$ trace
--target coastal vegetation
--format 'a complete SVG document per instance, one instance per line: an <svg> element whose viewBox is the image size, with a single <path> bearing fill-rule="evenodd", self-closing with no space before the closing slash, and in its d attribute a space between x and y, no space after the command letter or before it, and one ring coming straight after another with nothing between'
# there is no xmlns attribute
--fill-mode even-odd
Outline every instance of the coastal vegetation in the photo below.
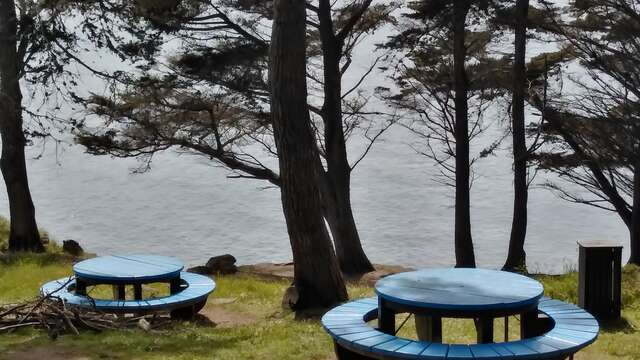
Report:
<svg viewBox="0 0 640 360"><path fill-rule="evenodd" d="M108 0L80 1L71 0L33 1L0 0L0 70L0 134L3 138L0 165L5 182L10 212L9 232L5 247L9 252L42 252L46 250L29 189L24 149L32 139L64 135L94 154L144 159L143 171L150 170L154 154L171 149L201 155L230 171L230 177L263 180L279 188L296 274L284 297L294 310L327 309L348 299L344 277L363 274L374 270L360 238L351 203L351 173L383 133L392 125L405 126L422 138L418 150L442 168L442 183L453 188L454 225L451 238L456 267L476 267L476 261L470 215L474 161L492 155L506 137L512 135L514 182L513 214L509 239L503 239L508 252L503 269L527 273L525 248L528 192L537 170L550 171L587 191L576 195L555 183L546 185L567 199L618 213L630 232L631 265L640 263L640 128L638 121L639 94L640 13L632 0L570 2L478 0L470 1L424 0L407 2L359 0L341 2L289 0L269 2L237 0L131 1ZM502 135L475 155L472 149L474 137L484 130L488 113L502 121ZM375 55L367 66L355 72L353 59L364 54L363 40L383 32L387 35L371 49ZM349 137L365 137L367 146L359 153L348 150ZM99 93L80 87L87 73L103 85ZM527 41L556 42L552 49L528 51ZM367 88L363 85L372 73L392 81ZM112 67L82 59L105 56L115 59ZM75 109L74 116L62 111L63 106Z"/></svg>
<svg viewBox="0 0 640 360"><path fill-rule="evenodd" d="M318 319L319 313L350 300L374 295L370 283L354 280L376 270L365 251L351 203L351 174L390 126L404 126L423 142L415 149L442 170L439 182L452 188L454 226L447 241L455 251L455 267L477 267L471 216L474 162L491 155L511 135L514 195L510 236L502 242L508 253L502 269L534 277L542 283L547 296L576 303L578 280L575 270L559 275L529 274L525 249L527 231L529 190L537 171L549 171L584 191L577 194L556 183L544 183L564 199L615 212L628 229L631 254L622 276L622 319L603 323L597 343L578 355L577 359L638 359L640 315L640 21L637 0L551 2L543 0L419 0L415 1L245 0L91 0L0 0L0 166L7 192L9 220L0 219L0 306L0 317L11 313L11 325L0 327L0 359L285 359L333 359L332 346ZM263 181L278 188L292 255L293 275L272 277L246 272L216 276L217 289L198 315L197 306L205 303L203 295L186 296L198 286L178 277L182 268L168 271L171 290L162 289L164 310L174 305L172 317L154 329L144 318L133 318L139 329L86 327L79 333L64 309L52 315L73 333L60 332L33 309L19 319L27 301L48 305L48 294L35 301L42 283L72 274L72 264L86 255L63 250L37 225L36 208L29 187L25 149L32 140L65 137L91 154L144 160L139 171L150 171L154 155L171 149L201 156L229 171L229 177ZM445 319L445 343L475 343L474 334L493 327L487 311L474 320ZM107 272L102 268L65 289L83 297L91 290L108 298L111 288L91 286ZM125 274L124 279L135 279L134 304L138 313L146 295L160 290L144 282L160 278ZM474 138L485 131L490 116L501 134L475 154ZM511 318L510 334L501 334L504 319L496 319L496 338L518 339L518 317ZM398 315L399 336L417 339L415 324ZM392 313L384 314L385 298L379 308L380 323L394 330ZM116 285L114 298L126 300L123 279L106 281ZM88 75L100 83L100 92L82 87ZM363 150L349 147L350 137L365 138ZM528 47L528 40L555 44L550 47ZM382 80L372 87L364 85L373 74ZM378 39L368 50L362 46L366 38ZM353 59L366 57L369 63L355 67ZM414 251L438 257L425 246ZM530 302L523 317L535 316ZM100 313L118 320L132 318ZM33 314L39 321L22 323ZM158 264L140 261L146 269Z"/></svg>
<svg viewBox="0 0 640 360"><path fill-rule="evenodd" d="M27 328L8 333L3 331L0 337L0 359L13 360L32 359L34 355L45 354L49 360L76 359L243 359L308 359L327 360L334 359L330 338L323 330L318 319L296 320L294 313L281 307L281 295L290 284L290 279L272 279L239 273L235 275L217 276L218 288L197 319L192 322L176 322L166 328L148 331L142 329L95 332L82 332L79 336L63 335L53 342L45 331ZM637 340L637 330L640 326L640 267L629 265L623 270L623 319L617 322L604 325L597 341L591 346L576 355L576 359L614 359L635 360L640 352L640 344ZM58 253L14 256L0 256L0 305L31 299L36 295L41 284L53 278L64 277L71 272L71 257ZM564 275L535 275L544 284L546 296L576 303L577 299L577 273L571 272ZM452 343L474 343L475 329L472 320L447 319L444 324L445 341ZM365 284L351 283L347 287L351 298L373 297L373 289ZM398 334L408 338L416 338L413 321L408 321ZM518 338L518 319L510 318L510 340ZM496 320L496 341L503 338L502 320ZM400 314L397 320L399 325L406 317Z"/></svg>

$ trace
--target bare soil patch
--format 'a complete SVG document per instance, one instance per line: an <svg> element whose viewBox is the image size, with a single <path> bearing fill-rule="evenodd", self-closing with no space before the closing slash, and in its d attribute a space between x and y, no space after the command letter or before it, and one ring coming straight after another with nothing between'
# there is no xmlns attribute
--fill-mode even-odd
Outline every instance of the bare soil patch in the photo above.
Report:
<svg viewBox="0 0 640 360"><path fill-rule="evenodd" d="M256 322L260 319L251 315L233 311L228 309L217 306L207 306L199 312L199 314L212 322L214 326L221 328L231 328L251 324Z"/></svg>
<svg viewBox="0 0 640 360"><path fill-rule="evenodd" d="M238 266L239 273L243 273L267 279L281 279L292 280L294 275L293 264L291 263L258 263L258 264ZM401 266L393 265L374 264L375 271L359 276L345 276L345 280L352 282L357 282L371 286L373 286L379 279L389 275L401 272L411 271L413 269Z"/></svg>

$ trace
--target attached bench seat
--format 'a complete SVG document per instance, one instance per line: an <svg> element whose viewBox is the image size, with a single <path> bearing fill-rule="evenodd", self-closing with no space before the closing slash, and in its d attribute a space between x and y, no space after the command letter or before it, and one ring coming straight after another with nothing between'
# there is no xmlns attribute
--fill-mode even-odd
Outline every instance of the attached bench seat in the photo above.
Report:
<svg viewBox="0 0 640 360"><path fill-rule="evenodd" d="M539 304L539 311L549 317L554 327L543 335L511 342L465 345L433 343L402 338L383 333L366 322L377 319L377 298L366 298L347 303L331 310L322 317L322 324L335 341L339 357L342 349L354 352L356 356L345 356L357 359L406 359L437 360L448 359L452 360L467 359L502 360L537 359L560 359L571 355L595 341L599 330L598 322L588 313L574 305L544 297Z"/></svg>
<svg viewBox="0 0 640 360"><path fill-rule="evenodd" d="M71 305L95 309L108 312L131 313L147 312L180 309L186 308L200 304L204 305L209 294L214 291L216 284L211 278L193 273L185 272L181 272L180 276L184 290L170 296L140 300L111 300L93 299L89 297L75 294L74 289L75 285L75 281L69 282L70 278L64 278L52 281L45 284L41 287L41 294L45 296L52 294L53 297L59 298Z"/></svg>

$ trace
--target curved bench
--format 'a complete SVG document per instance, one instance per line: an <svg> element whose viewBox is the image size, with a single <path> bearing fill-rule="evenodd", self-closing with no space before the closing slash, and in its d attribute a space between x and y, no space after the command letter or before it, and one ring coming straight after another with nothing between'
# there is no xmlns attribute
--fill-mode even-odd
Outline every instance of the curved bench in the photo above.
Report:
<svg viewBox="0 0 640 360"><path fill-rule="evenodd" d="M93 299L89 297L75 294L75 282L70 278L63 278L46 283L41 288L41 295L46 296L50 295L62 300L71 305L108 312L123 313L139 313L168 310L183 311L176 314L180 317L185 317L189 312L197 313L205 304L208 296L216 287L215 282L209 277L187 272L180 272L182 291L165 297L152 298L141 300L113 300Z"/></svg>
<svg viewBox="0 0 640 360"><path fill-rule="evenodd" d="M535 359L561 359L571 355L595 341L599 330L599 325L592 315L574 305L547 298L540 299L539 312L545 314L552 322L552 329L542 335L511 342L466 345L433 343L406 339L383 333L366 323L377 318L378 302L376 297L358 300L336 307L325 314L321 320L324 328L334 340L338 357L345 359L404 359L437 360L448 359L452 360L465 359L506 360Z"/></svg>

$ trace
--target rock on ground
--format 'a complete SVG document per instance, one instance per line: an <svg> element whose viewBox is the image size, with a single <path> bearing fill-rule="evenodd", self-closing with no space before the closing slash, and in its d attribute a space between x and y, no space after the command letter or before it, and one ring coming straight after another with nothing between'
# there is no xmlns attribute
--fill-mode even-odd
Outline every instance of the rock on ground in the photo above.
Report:
<svg viewBox="0 0 640 360"><path fill-rule="evenodd" d="M188 269L187 271L204 275L227 274L231 274L236 273L238 269L236 265L236 258L229 254L211 257L204 266L196 266Z"/></svg>
<svg viewBox="0 0 640 360"><path fill-rule="evenodd" d="M84 252L83 248L80 245L77 241L70 239L69 240L65 240L64 239L62 248L64 252L74 256L79 256L83 254Z"/></svg>

